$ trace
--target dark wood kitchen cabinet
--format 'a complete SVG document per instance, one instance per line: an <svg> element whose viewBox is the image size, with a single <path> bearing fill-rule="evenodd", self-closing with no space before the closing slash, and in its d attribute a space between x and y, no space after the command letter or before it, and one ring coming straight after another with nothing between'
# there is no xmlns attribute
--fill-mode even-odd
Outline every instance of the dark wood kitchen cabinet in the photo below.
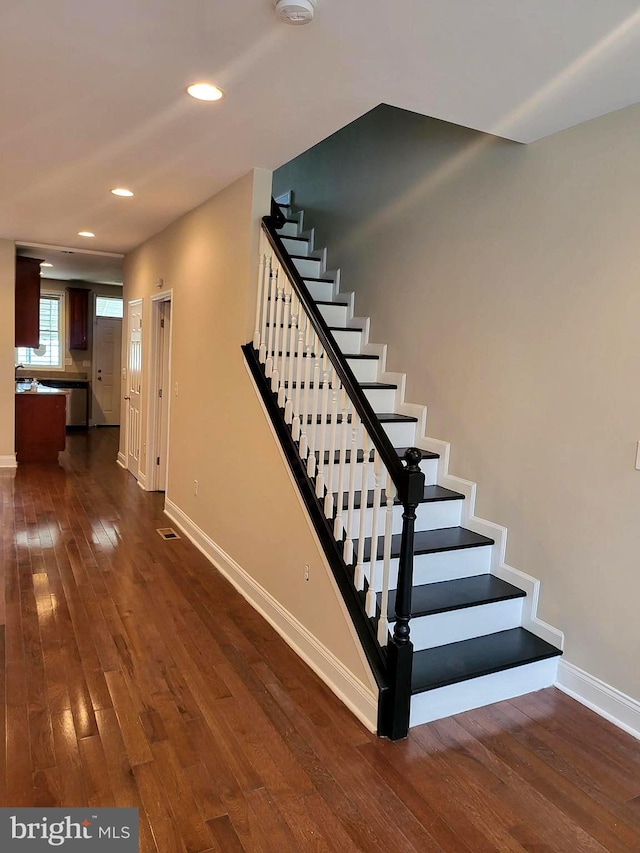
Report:
<svg viewBox="0 0 640 853"><path fill-rule="evenodd" d="M81 288L68 288L68 312L69 334L69 350L75 349L86 350L88 347L88 325L89 291Z"/></svg>
<svg viewBox="0 0 640 853"><path fill-rule="evenodd" d="M15 346L35 348L39 346L40 266L42 260L17 256L15 272Z"/></svg>

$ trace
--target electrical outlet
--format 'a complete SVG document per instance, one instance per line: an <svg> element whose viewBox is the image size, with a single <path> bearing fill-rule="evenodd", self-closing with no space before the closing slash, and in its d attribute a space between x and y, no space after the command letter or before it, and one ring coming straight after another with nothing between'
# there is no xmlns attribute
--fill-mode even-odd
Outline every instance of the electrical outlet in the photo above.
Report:
<svg viewBox="0 0 640 853"><path fill-rule="evenodd" d="M310 568L309 564L305 564L304 569L304 578L305 582L309 582L310 580Z"/></svg>
<svg viewBox="0 0 640 853"><path fill-rule="evenodd" d="M178 382L176 381L174 385L174 396L177 398L179 395L179 391Z"/></svg>
<svg viewBox="0 0 640 853"><path fill-rule="evenodd" d="M199 484L197 479L194 479L194 495L197 496L198 496L199 490Z"/></svg>
<svg viewBox="0 0 640 853"><path fill-rule="evenodd" d="M635 464L635 468L636 470L640 470L640 440L637 444L637 451Z"/></svg>

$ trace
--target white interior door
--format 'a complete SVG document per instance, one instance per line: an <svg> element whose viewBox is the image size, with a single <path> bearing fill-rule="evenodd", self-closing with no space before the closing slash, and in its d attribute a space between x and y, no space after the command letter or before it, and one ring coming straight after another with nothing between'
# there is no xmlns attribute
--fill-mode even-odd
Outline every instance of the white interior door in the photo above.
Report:
<svg viewBox="0 0 640 853"><path fill-rule="evenodd" d="M118 425L120 421L120 377L122 322L121 318L103 317L96 317L94 332L93 355L93 425Z"/></svg>
<svg viewBox="0 0 640 853"><path fill-rule="evenodd" d="M141 417L142 350L142 303L140 299L128 303L127 382L127 392L125 398L127 402L127 468L138 480L140 467Z"/></svg>
<svg viewBox="0 0 640 853"><path fill-rule="evenodd" d="M170 385L170 341L171 301L165 300L159 305L158 354L158 379L156 429L157 473L156 490L166 491L167 470Z"/></svg>

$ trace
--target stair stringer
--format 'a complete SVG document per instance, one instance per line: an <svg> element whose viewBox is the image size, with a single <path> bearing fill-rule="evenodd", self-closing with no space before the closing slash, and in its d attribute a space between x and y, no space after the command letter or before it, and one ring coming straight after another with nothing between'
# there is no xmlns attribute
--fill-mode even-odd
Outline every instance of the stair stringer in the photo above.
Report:
<svg viewBox="0 0 640 853"><path fill-rule="evenodd" d="M539 599L540 581L532 576L508 564L505 559L508 531L506 527L475 515L476 483L459 477L449 472L450 442L426 436L427 414L426 406L405 401L407 373L386 371L387 344L369 343L370 318L357 318L364 321L365 341L362 346L362 353L378 355L380 360L380 381L397 384L396 409L399 413L414 416L419 420L416 426L416 446L420 449L437 453L440 457L437 470L437 485L465 494L465 500L462 505L462 524L470 530L495 540L491 556L491 574L525 591L526 595L523 602L522 626L537 636L561 649L564 649L564 633L537 616Z"/></svg>
<svg viewBox="0 0 640 853"><path fill-rule="evenodd" d="M463 504L463 512L464 526L475 532L495 539L491 557L491 573L503 580L523 589L526 593L523 605L522 627L559 648L564 649L564 633L537 616L539 597L540 581L532 576L508 564L505 560L508 530L503 526L475 515L476 483L449 473L450 443L424 435L418 441L418 448L438 453L440 457L438 468L438 485L464 493L466 499Z"/></svg>

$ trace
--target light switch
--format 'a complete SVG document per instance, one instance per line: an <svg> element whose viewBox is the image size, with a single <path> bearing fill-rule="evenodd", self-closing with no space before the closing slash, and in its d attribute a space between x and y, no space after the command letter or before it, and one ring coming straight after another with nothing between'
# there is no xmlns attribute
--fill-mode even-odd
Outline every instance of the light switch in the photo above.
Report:
<svg viewBox="0 0 640 853"><path fill-rule="evenodd" d="M635 468L636 470L640 470L640 440L637 444L637 451L636 455Z"/></svg>

